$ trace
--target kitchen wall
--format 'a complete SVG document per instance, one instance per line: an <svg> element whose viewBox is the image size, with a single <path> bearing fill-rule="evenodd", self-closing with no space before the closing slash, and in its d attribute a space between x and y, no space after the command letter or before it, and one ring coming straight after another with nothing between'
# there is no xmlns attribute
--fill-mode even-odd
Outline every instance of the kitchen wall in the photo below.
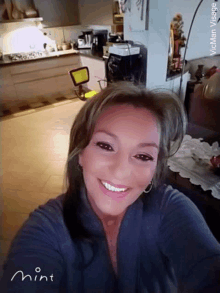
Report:
<svg viewBox="0 0 220 293"><path fill-rule="evenodd" d="M26 52L36 50L42 50L43 48L43 43L45 43L46 39L42 32L39 30L34 22L32 23L20 22L22 23L8 23L0 24L0 36L1 34L0 43L4 54L23 52Z"/></svg>
<svg viewBox="0 0 220 293"><path fill-rule="evenodd" d="M144 25L138 27L137 22L141 23L140 16L137 11L135 2L131 1L131 11L126 11L124 18L124 38L127 39L143 43L146 47L148 52L147 61L147 87L153 87L159 85L163 85L166 79L167 60L169 44L169 23L170 19L169 4L169 0L156 0L152 1L149 1L149 27L146 31ZM144 10L146 12L146 5ZM146 3L147 1L143 1Z"/></svg>
<svg viewBox="0 0 220 293"><path fill-rule="evenodd" d="M191 21L195 10L200 0L188 0L184 1L180 0L153 0L155 1L149 1L150 14L149 12L149 30L144 30L142 26L138 27L136 23L141 23L139 14L135 12L135 2L131 1L131 12L126 11L124 19L124 33L125 39L141 42L146 46L148 51L147 66L147 87L151 88L158 87L164 87L168 88L173 87L174 82L166 81L169 41L169 32L170 23L176 13L181 13L183 17L184 27L183 27L185 36L187 37ZM201 5L193 25L187 51L186 59L189 60L205 56L209 56L211 47L210 43L211 31L210 25L211 9L211 5L215 0L205 0ZM216 24L217 36L217 47L216 54L220 53L220 32L220 23ZM216 2L219 7L220 10L220 3ZM182 54L183 56L184 49L182 49ZM185 82L188 80L185 76ZM218 12L218 19L220 16Z"/></svg>
<svg viewBox="0 0 220 293"><path fill-rule="evenodd" d="M55 41L57 44L61 44L64 40L69 41L77 40L77 38L81 33L82 30L90 28L96 30L107 29L110 33L111 29L111 26L91 25L93 26L81 26L79 25L75 26L71 26L42 29L38 28L35 22L31 23L23 22L17 23L8 23L0 24L0 48L2 48L4 54L9 54L14 53L35 51L40 50L44 50L43 45L45 43L51 44ZM45 37L44 33L48 33Z"/></svg>

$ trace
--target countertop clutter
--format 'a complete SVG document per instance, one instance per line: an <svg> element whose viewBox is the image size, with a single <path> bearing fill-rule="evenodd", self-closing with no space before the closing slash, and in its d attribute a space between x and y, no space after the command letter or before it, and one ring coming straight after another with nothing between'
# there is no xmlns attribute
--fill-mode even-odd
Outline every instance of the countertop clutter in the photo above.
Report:
<svg viewBox="0 0 220 293"><path fill-rule="evenodd" d="M93 53L92 54L91 49L80 49L76 50L74 49L70 49L68 50L64 50L60 51L50 52L46 50L44 51L40 51L24 53L20 53L4 55L2 60L0 60L0 66L2 66L26 62L35 61L46 58L50 58L57 57L74 54L78 54L84 56L101 60L103 60L103 53L101 52L97 52Z"/></svg>

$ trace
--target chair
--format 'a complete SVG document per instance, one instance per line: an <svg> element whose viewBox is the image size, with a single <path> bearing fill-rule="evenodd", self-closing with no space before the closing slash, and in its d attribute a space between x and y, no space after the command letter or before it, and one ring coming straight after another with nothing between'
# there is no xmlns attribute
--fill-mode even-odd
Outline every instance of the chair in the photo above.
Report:
<svg viewBox="0 0 220 293"><path fill-rule="evenodd" d="M82 67L69 71L70 76L74 84L74 86L79 86L79 91L75 90L75 92L78 98L84 101L91 98L95 95L97 94L97 92L93 90L91 91L87 91L84 89L83 89L82 85L88 82L90 78L89 71L88 67L87 66L83 66L85 67ZM101 91L102 89L101 82L102 80L98 80ZM104 81L106 82L106 80L103 80Z"/></svg>

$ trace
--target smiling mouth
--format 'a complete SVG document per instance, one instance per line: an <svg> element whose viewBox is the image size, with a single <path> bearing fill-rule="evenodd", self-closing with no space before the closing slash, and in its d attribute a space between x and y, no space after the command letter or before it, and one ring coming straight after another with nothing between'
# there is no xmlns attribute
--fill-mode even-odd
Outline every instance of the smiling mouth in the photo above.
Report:
<svg viewBox="0 0 220 293"><path fill-rule="evenodd" d="M106 189L107 190L114 192L123 192L121 193L126 192L131 188L117 188L111 185L105 181L99 179L101 183Z"/></svg>

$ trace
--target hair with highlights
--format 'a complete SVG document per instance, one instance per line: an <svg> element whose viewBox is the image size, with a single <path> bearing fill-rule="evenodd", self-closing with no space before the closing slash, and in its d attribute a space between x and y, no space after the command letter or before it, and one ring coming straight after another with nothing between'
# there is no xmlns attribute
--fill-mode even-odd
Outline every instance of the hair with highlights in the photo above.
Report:
<svg viewBox="0 0 220 293"><path fill-rule="evenodd" d="M156 118L158 128L160 132L160 140L157 165L153 180L154 189L163 185L167 172L167 160L178 151L186 131L187 122L187 118L183 104L177 95L167 90L148 90L143 86L138 86L128 82L119 82L111 84L86 102L78 113L73 123L70 134L70 139L67 164L66 169L67 189L64 202L64 219L72 238L77 239L91 239L90 235L84 229L76 215L77 209L80 204L80 188L84 183L83 176L78 164L79 160L79 155L84 148L88 145L92 137L97 120L102 113L108 108L115 105L131 105L136 108L144 108L151 112Z"/></svg>

